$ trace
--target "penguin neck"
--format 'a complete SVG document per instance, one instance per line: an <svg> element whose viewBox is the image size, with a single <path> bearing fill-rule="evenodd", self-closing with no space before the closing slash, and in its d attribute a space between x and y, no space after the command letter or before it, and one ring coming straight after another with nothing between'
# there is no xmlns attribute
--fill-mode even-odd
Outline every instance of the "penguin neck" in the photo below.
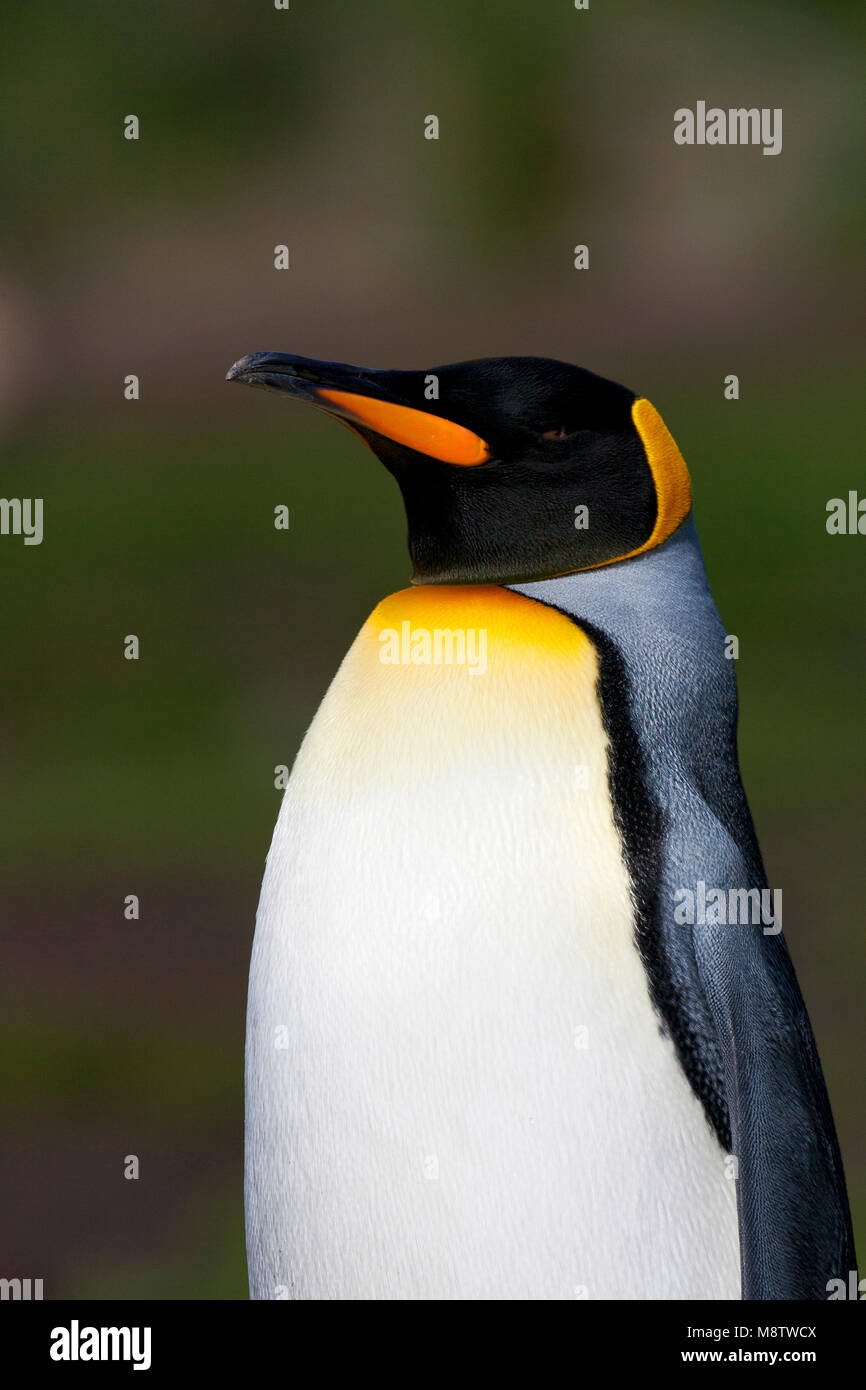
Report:
<svg viewBox="0 0 866 1390"><path fill-rule="evenodd" d="M610 614L613 609L639 610L649 618L670 619L677 613L689 612L694 618L696 608L715 614L715 607L709 589L702 553L693 517L691 513L671 537L661 545L639 556L610 565L553 578L506 586L519 592L570 612Z"/></svg>

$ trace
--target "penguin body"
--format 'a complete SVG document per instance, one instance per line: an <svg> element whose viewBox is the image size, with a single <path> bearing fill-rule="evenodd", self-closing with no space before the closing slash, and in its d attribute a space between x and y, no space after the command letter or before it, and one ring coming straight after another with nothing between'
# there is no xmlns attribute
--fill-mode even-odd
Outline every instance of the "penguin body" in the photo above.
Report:
<svg viewBox="0 0 866 1390"><path fill-rule="evenodd" d="M406 590L380 604L349 652L303 744L280 813L263 888L251 978L248 1162L282 1154L280 1179L250 1191L253 1295L270 1298L281 1284L299 1298L523 1299L689 1297L701 1283L706 1297L739 1296L736 1194L720 1148L660 1026L635 946L634 909L608 787L606 734L597 697L598 657L591 640L567 617L540 602L490 586ZM470 665L382 664L381 636L406 622L413 631L486 631L486 670L474 676ZM287 1024L286 1051L272 1046L276 1021ZM280 1116L292 1116L289 1135L274 1130ZM260 1198L278 1191L279 1210ZM712 1249L712 1278L700 1279Z"/></svg>
<svg viewBox="0 0 866 1390"><path fill-rule="evenodd" d="M252 1297L470 1299L826 1297L821 1284L854 1257L841 1166L811 1033L784 943L758 926L677 926L672 903L697 880L733 891L766 885L736 760L736 687L693 526L686 467L655 411L622 388L563 365L515 358L438 370L451 387L432 416L418 409L411 373L372 374L263 353L232 369L242 381L323 396L394 472L406 499L417 586L390 596L371 615L338 671L299 752L268 855L250 971L247 1043L246 1204ZM572 504L591 495L592 540L573 535ZM533 384L505 431L506 385ZM582 418L573 429L544 427L575 398ZM470 407L477 371L489 393L479 420Z"/></svg>

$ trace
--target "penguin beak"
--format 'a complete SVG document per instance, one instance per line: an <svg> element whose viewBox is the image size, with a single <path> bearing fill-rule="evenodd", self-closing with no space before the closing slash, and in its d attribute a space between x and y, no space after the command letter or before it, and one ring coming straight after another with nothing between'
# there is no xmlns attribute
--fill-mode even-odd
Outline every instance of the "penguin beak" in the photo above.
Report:
<svg viewBox="0 0 866 1390"><path fill-rule="evenodd" d="M386 384L391 374L344 364L324 362L278 352L264 351L244 356L229 369L225 380L281 392L319 407L366 437L368 433L382 436L397 444L447 463L470 466L482 463L491 456L487 443L472 431L441 416L415 408L395 399Z"/></svg>

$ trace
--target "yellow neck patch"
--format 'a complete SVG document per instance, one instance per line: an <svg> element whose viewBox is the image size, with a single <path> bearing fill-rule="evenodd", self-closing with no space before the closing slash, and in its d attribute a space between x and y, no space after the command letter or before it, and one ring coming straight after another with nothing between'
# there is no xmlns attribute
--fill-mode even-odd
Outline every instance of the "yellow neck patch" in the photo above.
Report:
<svg viewBox="0 0 866 1390"><path fill-rule="evenodd" d="M486 768L495 781L502 766L514 761L517 776L537 777L537 767L592 762L599 769L595 783L607 805L606 752L597 695L598 657L590 637L569 617L542 603L495 584L414 586L388 596L375 608L346 657L325 702L333 703L338 691L347 692L340 716L323 719L324 705L312 728L322 726L320 756L330 758L338 744L346 745L339 779L340 795L346 794L347 778L366 780L361 753L375 745L379 784L416 778L420 794L448 768L460 780L472 769Z"/></svg>
<svg viewBox="0 0 866 1390"><path fill-rule="evenodd" d="M564 614L536 600L527 598L499 584L472 585L421 585L399 591L383 599L371 615L361 633L359 642L379 643L382 629L400 629L405 621L414 629L485 630L491 650L500 662L532 659L538 664L544 651L557 659L576 660L578 652L584 653L586 659L594 660L592 643L583 630Z"/></svg>

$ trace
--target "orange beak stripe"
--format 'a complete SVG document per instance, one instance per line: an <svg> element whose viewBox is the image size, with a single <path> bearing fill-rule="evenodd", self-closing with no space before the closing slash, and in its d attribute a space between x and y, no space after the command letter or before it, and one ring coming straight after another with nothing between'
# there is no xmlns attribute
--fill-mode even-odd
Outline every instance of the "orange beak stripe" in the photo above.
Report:
<svg viewBox="0 0 866 1390"><path fill-rule="evenodd" d="M363 425L395 442L447 463L468 466L480 464L490 457L490 451L485 441L471 431L449 420L415 409L333 389L317 388L316 393L321 400L334 406L348 421Z"/></svg>

